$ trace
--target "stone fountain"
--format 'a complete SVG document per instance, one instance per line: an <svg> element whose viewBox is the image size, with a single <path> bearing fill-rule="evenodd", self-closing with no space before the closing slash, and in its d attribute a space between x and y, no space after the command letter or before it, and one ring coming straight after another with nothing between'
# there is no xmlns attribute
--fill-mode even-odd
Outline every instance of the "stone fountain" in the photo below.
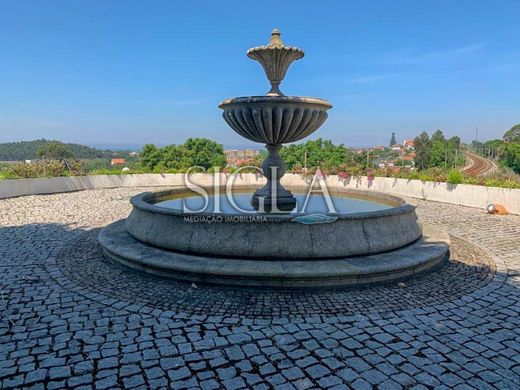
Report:
<svg viewBox="0 0 520 390"><path fill-rule="evenodd" d="M195 212L180 206L177 201L187 202L199 195L186 186L165 191L140 193L131 199L132 211L126 219L115 222L99 232L99 241L107 257L125 265L141 271L186 281L246 286L295 288L349 286L393 281L415 275L441 265L449 256L449 236L429 226L421 226L418 222L414 207L402 199L389 194L346 189L337 181L329 185L332 200L350 202L361 197L364 203L335 212L326 211L322 214L309 214L295 207L302 191L307 192L310 186L302 179L299 185L306 188L284 188L280 181L285 172L285 164L279 154L282 144L300 140L317 130L324 123L331 103L315 98L284 96L280 90L280 85L291 63L305 55L301 49L284 46L278 30L273 30L269 45L251 48L246 54L262 64L272 89L264 96L243 97L224 100L219 106L223 111L223 117L233 130L249 140L265 144L269 154L261 166L267 183L256 186L251 201L251 211L257 218L246 218L242 211L202 210ZM234 189L232 195L249 194L251 183L245 182ZM208 182L209 198L220 205L221 199ZM373 207L362 210L360 205Z"/></svg>
<svg viewBox="0 0 520 390"><path fill-rule="evenodd" d="M264 96L242 97L224 100L219 106L223 111L223 117L230 127L240 135L254 142L264 143L268 152L268 157L263 161L262 169L267 181L266 185L256 191L253 195L251 202L255 210L270 211L289 211L294 209L296 205L296 200L292 193L281 185L280 181L286 171L286 166L279 153L283 144L301 140L316 131L327 119L327 110L333 106L328 102L318 98L286 96L280 91L280 84L284 78L289 67L293 61L303 58L304 52L299 48L283 45L279 29L273 29L269 45L251 48L247 52L248 57L257 61L261 64L271 85L270 91Z"/></svg>

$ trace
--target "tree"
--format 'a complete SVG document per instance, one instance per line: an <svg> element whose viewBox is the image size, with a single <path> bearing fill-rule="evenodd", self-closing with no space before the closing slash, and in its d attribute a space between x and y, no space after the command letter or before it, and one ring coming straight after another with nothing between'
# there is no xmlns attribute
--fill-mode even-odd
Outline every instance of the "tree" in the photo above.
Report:
<svg viewBox="0 0 520 390"><path fill-rule="evenodd" d="M431 167L444 167L447 163L447 159L446 140L442 131L437 129L432 135L430 142L431 146L430 151L430 155L429 160L430 160L428 168Z"/></svg>
<svg viewBox="0 0 520 390"><path fill-rule="evenodd" d="M153 170L159 163L163 157L163 152L159 149L153 144L145 144L140 154L141 160L141 164L145 169L149 170Z"/></svg>
<svg viewBox="0 0 520 390"><path fill-rule="evenodd" d="M201 166L207 169L214 167L223 167L226 163L226 159L222 145L205 138L189 138L183 146L188 157L189 155L191 166Z"/></svg>
<svg viewBox="0 0 520 390"><path fill-rule="evenodd" d="M397 144L395 134L395 132L392 132L391 140L390 141L389 145L390 147Z"/></svg>
<svg viewBox="0 0 520 390"><path fill-rule="evenodd" d="M446 144L447 154L447 161L448 167L455 167L463 164L463 159L464 159L463 155L460 151L460 146L461 142L460 137L454 136L447 140Z"/></svg>
<svg viewBox="0 0 520 390"><path fill-rule="evenodd" d="M421 134L414 139L414 146L416 155L414 159L415 166L422 170L427 168L430 166L431 152L431 140L426 132L422 132Z"/></svg>
<svg viewBox="0 0 520 390"><path fill-rule="evenodd" d="M312 140L299 144L293 144L281 150L281 156L284 160L289 171L297 166L313 168L321 167L328 172L336 170L339 165L346 163L352 160L351 154L343 144L335 145L329 140L324 140L320 138L316 140Z"/></svg>
<svg viewBox="0 0 520 390"><path fill-rule="evenodd" d="M226 159L222 145L208 139L202 138L190 138L182 145L169 145L162 148L158 148L152 144L146 144L141 152L141 165L146 169L151 171L156 170L162 171L163 170L184 171L193 166L200 166L206 169L214 167L223 167L226 163Z"/></svg>
<svg viewBox="0 0 520 390"><path fill-rule="evenodd" d="M72 151L64 144L60 142L52 142L38 148L37 152L37 156L41 158L45 158L51 160L58 160L73 159L74 155Z"/></svg>
<svg viewBox="0 0 520 390"><path fill-rule="evenodd" d="M520 142L520 124L517 124L505 133L503 137L504 141L509 142Z"/></svg>
<svg viewBox="0 0 520 390"><path fill-rule="evenodd" d="M489 140L484 143L484 144L483 150L487 150L490 152L488 152L492 158L500 158L503 154L505 150L507 144L501 139L492 139L494 140Z"/></svg>
<svg viewBox="0 0 520 390"><path fill-rule="evenodd" d="M428 168L431 167L443 167L446 163L446 157L447 159L446 151L445 142L438 139L433 139L433 136L430 142L431 146L430 149L429 164Z"/></svg>
<svg viewBox="0 0 520 390"><path fill-rule="evenodd" d="M520 174L520 142L513 142L506 145L505 152L503 157L503 161L508 167L512 168L515 172Z"/></svg>
<svg viewBox="0 0 520 390"><path fill-rule="evenodd" d="M445 142L445 138L443 133L442 131L438 129L432 134L431 141L433 142L437 141L441 142Z"/></svg>

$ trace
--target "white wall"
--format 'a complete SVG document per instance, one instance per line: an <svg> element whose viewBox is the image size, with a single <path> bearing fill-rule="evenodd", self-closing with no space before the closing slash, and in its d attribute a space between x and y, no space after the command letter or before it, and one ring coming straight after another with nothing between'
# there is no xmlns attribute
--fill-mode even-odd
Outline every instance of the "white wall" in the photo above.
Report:
<svg viewBox="0 0 520 390"><path fill-rule="evenodd" d="M417 180L386 178L376 177L370 183L366 177L352 178L345 182L340 180L335 176L329 176L326 183L330 186L339 186L348 188L378 191L415 198L462 205L484 209L490 203L500 203L511 213L520 215L520 189L509 189L461 184L453 185L446 183L424 182ZM126 175L108 175L73 177L39 178L35 179L0 180L0 199L25 195L46 194L100 188L151 186L164 187L184 185L184 174L142 174L136 175L128 174ZM244 174L236 178L235 185L260 185L265 179L257 178L252 174ZM304 185L307 183L297 174L287 174L282 181L288 185ZM213 175L195 174L191 180L196 183L203 185L211 185L213 181ZM221 175L222 184L225 184L225 176Z"/></svg>
<svg viewBox="0 0 520 390"><path fill-rule="evenodd" d="M456 185L447 183L429 182L423 182L419 180L413 180L390 178L376 177L370 184L366 177L354 178L345 183L338 180L336 176L328 178L327 183L332 186L341 185L350 188L366 189L421 199L461 205L485 209L491 203L495 203L503 205L511 214L520 214L520 189L511 189L461 184Z"/></svg>

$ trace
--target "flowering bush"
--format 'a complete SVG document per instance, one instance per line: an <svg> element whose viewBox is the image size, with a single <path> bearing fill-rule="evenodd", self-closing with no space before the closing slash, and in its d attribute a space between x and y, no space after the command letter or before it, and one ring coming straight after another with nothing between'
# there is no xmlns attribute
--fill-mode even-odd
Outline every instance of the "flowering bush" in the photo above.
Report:
<svg viewBox="0 0 520 390"><path fill-rule="evenodd" d="M337 173L338 178L339 178L343 180L347 180L351 177L350 176L347 172L341 171Z"/></svg>

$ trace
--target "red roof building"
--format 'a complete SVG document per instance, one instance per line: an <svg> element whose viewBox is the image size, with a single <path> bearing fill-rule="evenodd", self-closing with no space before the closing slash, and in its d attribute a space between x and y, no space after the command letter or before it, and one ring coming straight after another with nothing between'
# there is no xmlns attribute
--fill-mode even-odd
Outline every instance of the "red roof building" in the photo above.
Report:
<svg viewBox="0 0 520 390"><path fill-rule="evenodd" d="M414 147L414 140L404 140L403 145L406 149L413 149Z"/></svg>
<svg viewBox="0 0 520 390"><path fill-rule="evenodd" d="M122 158L113 158L111 161L111 165L121 165L125 164L126 160Z"/></svg>

